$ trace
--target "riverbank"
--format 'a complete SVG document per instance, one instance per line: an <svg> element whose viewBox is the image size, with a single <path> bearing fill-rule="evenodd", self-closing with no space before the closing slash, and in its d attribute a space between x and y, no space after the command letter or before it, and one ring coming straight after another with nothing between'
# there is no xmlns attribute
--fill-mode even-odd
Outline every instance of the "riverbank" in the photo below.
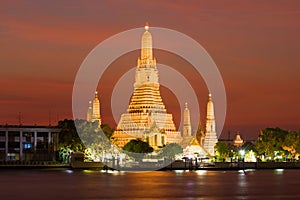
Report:
<svg viewBox="0 0 300 200"><path fill-rule="evenodd" d="M23 162L13 162L9 161L7 162L0 162L0 169L34 169L51 168L70 168L70 164L65 164L56 162L48 161L41 161Z"/></svg>
<svg viewBox="0 0 300 200"><path fill-rule="evenodd" d="M222 162L202 163L184 162L180 161L176 161L166 166L157 166L156 169L160 171L169 170L234 170L257 169L300 169L300 162L231 162ZM147 163L143 163L143 166L127 167L115 167L115 169L108 167L100 162L77 162L70 164L65 164L53 162L9 162L5 163L3 161L0 165L0 169L29 169L56 168L77 169L106 170L133 171L146 171L153 170L153 164L151 167L147 167Z"/></svg>
<svg viewBox="0 0 300 200"><path fill-rule="evenodd" d="M300 162L223 162L201 163L197 163L177 162L176 161L171 164L161 169L162 170L202 170L200 169L207 170L235 170L254 169L300 169Z"/></svg>

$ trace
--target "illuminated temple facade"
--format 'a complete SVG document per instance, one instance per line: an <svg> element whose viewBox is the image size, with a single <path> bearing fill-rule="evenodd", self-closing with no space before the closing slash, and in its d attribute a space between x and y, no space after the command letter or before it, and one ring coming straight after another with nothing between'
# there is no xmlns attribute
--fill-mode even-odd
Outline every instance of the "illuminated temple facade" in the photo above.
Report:
<svg viewBox="0 0 300 200"><path fill-rule="evenodd" d="M111 138L114 144L121 148L128 142L133 139L141 139L148 142L154 149L158 148L170 143L181 143L182 139L180 132L176 128L174 123L172 114L167 113L167 111L161 97L159 88L160 86L158 79L158 72L156 64L156 60L153 55L152 44L152 36L149 30L148 24L146 24L145 31L142 36L141 47L141 56L138 58L135 76L134 91L128 107L127 112L123 113L117 126Z"/></svg>
<svg viewBox="0 0 300 200"><path fill-rule="evenodd" d="M182 147L184 148L184 152L185 156L191 156L195 155L200 156L214 156L215 154L215 146L218 141L216 130L216 124L215 120L214 107L211 94L209 94L209 96L207 104L206 127L204 134L203 133L201 129L202 129L200 124L200 128L199 133L191 137L189 133L191 128L190 121L190 114L186 103L186 106L184 112L184 116L183 143Z"/></svg>

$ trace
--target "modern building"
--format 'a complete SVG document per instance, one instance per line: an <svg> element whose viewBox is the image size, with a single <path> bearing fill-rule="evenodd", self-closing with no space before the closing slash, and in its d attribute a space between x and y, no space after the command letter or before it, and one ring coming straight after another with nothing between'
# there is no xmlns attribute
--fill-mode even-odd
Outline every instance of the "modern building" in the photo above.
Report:
<svg viewBox="0 0 300 200"><path fill-rule="evenodd" d="M215 153L214 149L215 145L218 141L216 130L216 125L214 111L214 107L211 94L209 94L209 96L207 106L206 126L205 138L204 139L204 144L203 146L209 154L210 156L214 156L215 154Z"/></svg>
<svg viewBox="0 0 300 200"><path fill-rule="evenodd" d="M6 125L4 126L0 126L0 161L8 161L12 160L17 161L51 161L55 160L58 149L58 145L59 135L60 129L56 127L38 126L20 126Z"/></svg>
<svg viewBox="0 0 300 200"><path fill-rule="evenodd" d="M95 96L93 102L93 104L90 100L87 114L87 121L89 122L93 122L97 121L100 127L101 123L100 106L100 102L98 97L98 93L99 92L95 91Z"/></svg>
<svg viewBox="0 0 300 200"><path fill-rule="evenodd" d="M145 30L142 36L141 45L141 56L138 58L135 77L134 90L127 111L122 114L119 122L111 138L114 144L121 148L132 139L138 138L149 142L150 145L155 148L161 147L169 143L180 143L182 139L180 132L176 128L174 123L172 114L168 113L163 102L160 92L160 85L158 79L158 72L156 64L156 59L153 55L152 44L152 36L149 30L149 25L146 23Z"/></svg>

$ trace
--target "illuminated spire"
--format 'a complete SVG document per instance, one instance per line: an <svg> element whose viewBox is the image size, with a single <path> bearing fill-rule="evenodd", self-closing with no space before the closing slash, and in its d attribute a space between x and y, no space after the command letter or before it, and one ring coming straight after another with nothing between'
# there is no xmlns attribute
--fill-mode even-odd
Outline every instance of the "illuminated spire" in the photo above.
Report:
<svg viewBox="0 0 300 200"><path fill-rule="evenodd" d="M209 94L207 106L206 126L206 130L204 142L204 147L208 152L211 156L214 156L214 147L215 145L218 141L216 131L216 125L214 113L214 107L211 94Z"/></svg>
<svg viewBox="0 0 300 200"><path fill-rule="evenodd" d="M145 29L145 31L142 37L141 50L141 60L147 62L144 64L150 64L151 60L153 59L152 50L152 36L150 32L149 31L148 32L149 28L148 22L146 22Z"/></svg>
<svg viewBox="0 0 300 200"><path fill-rule="evenodd" d="M148 31L149 29L149 23L147 21L145 25L145 30Z"/></svg>
<svg viewBox="0 0 300 200"><path fill-rule="evenodd" d="M182 139L180 132L178 132L174 123L172 114L168 113L162 100L160 93L160 86L158 80L158 71L156 65L156 61L153 56L152 43L152 37L148 23L146 23L145 30L142 35L141 42L141 54L138 60L135 75L134 89L127 111L122 114L119 122L111 138L114 144L121 148L129 141L136 138L140 138L148 141L149 145L154 148L158 148L169 143L180 143Z"/></svg>
<svg viewBox="0 0 300 200"><path fill-rule="evenodd" d="M134 87L137 88L144 84L148 84L150 83L155 84L159 84L158 81L158 73L156 65L156 60L153 56L152 41L152 36L150 32L149 31L149 26L148 22L146 22L145 29L145 31L142 36L141 43L141 55L138 59Z"/></svg>
<svg viewBox="0 0 300 200"><path fill-rule="evenodd" d="M186 103L185 102L184 116L184 120L183 135L184 137L188 137L191 136L191 127L190 112L188 108L188 104Z"/></svg>
<svg viewBox="0 0 300 200"><path fill-rule="evenodd" d="M95 91L95 97L93 101L93 116L92 121L98 121L99 125L101 125L101 121L100 110L100 102L98 97L98 93L99 92Z"/></svg>
<svg viewBox="0 0 300 200"><path fill-rule="evenodd" d="M207 119L214 120L215 116L214 118L214 107L212 99L212 96L210 92L209 95L207 106Z"/></svg>
<svg viewBox="0 0 300 200"><path fill-rule="evenodd" d="M92 102L93 101L89 101L89 105L87 115L87 120L88 122L92 122L93 115Z"/></svg>

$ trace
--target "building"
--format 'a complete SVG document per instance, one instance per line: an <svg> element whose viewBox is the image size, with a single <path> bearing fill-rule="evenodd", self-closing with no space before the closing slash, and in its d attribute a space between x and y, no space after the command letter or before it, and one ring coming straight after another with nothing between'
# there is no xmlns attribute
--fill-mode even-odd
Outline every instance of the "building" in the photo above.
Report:
<svg viewBox="0 0 300 200"><path fill-rule="evenodd" d="M185 103L184 115L184 119L183 122L184 120L183 133L183 137L188 137L192 136L191 123L190 116L190 112L188 106L188 105L189 104Z"/></svg>
<svg viewBox="0 0 300 200"><path fill-rule="evenodd" d="M214 156L215 155L214 148L215 144L219 141L218 140L216 132L216 125L214 113L214 107L211 94L209 94L209 96L207 106L206 126L205 138L204 139L204 144L203 146L209 154L210 156Z"/></svg>
<svg viewBox="0 0 300 200"><path fill-rule="evenodd" d="M240 147L244 145L247 142L252 143L256 143L257 140L255 139L251 139L245 140L247 139L243 138L239 131L237 131L233 139L231 136L232 135L229 130L228 135L228 137L226 138L222 138L218 140L227 144L232 145L236 147Z"/></svg>
<svg viewBox="0 0 300 200"><path fill-rule="evenodd" d="M244 143L244 141L241 137L240 133L238 132L237 131L235 139L233 141L233 145L237 147L241 147Z"/></svg>
<svg viewBox="0 0 300 200"><path fill-rule="evenodd" d="M185 104L184 117L184 124L183 135L184 135L182 144L181 145L183 149L183 153L184 157L192 158L195 157L206 157L210 154L204 148L202 144L202 142L204 138L204 132L202 129L201 123L200 121L198 129L195 135L189 134L190 129L191 131L190 115L189 110L187 107L187 103Z"/></svg>
<svg viewBox="0 0 300 200"><path fill-rule="evenodd" d="M182 134L183 135L183 139L181 143L181 147L184 149L185 149L191 144L194 137L193 135L192 137L191 128L190 112L188 106L188 105L189 104L185 103L185 107L183 111L183 122L184 122Z"/></svg>
<svg viewBox="0 0 300 200"><path fill-rule="evenodd" d="M184 155L187 157L195 157L193 156L200 157L204 157L210 154L208 154L208 153L199 142L196 136L194 137L193 137L189 145L184 148L183 151Z"/></svg>
<svg viewBox="0 0 300 200"><path fill-rule="evenodd" d="M93 110L92 101L89 101L89 105L87 115L87 120L88 122L92 122L93 118Z"/></svg>
<svg viewBox="0 0 300 200"><path fill-rule="evenodd" d="M127 111L122 114L119 122L111 138L114 144L121 148L132 139L138 138L149 142L150 145L155 148L161 147L169 143L180 143L182 139L180 132L176 128L174 123L172 114L168 114L160 94L160 85L158 79L158 72L156 64L156 59L153 55L152 44L152 36L149 30L149 25L146 23L145 30L142 36L141 47L141 56L138 58L135 77L134 90Z"/></svg>
<svg viewBox="0 0 300 200"><path fill-rule="evenodd" d="M98 97L98 93L96 90L95 94L95 98L94 96L93 104L90 100L87 114L87 121L89 122L93 122L97 121L100 127L101 123L100 106L100 102Z"/></svg>
<svg viewBox="0 0 300 200"><path fill-rule="evenodd" d="M8 161L12 160L17 161L51 161L55 160L58 149L58 145L59 135L60 129L56 127L38 126L17 126L8 125L4 126L0 126L0 160L4 161Z"/></svg>

